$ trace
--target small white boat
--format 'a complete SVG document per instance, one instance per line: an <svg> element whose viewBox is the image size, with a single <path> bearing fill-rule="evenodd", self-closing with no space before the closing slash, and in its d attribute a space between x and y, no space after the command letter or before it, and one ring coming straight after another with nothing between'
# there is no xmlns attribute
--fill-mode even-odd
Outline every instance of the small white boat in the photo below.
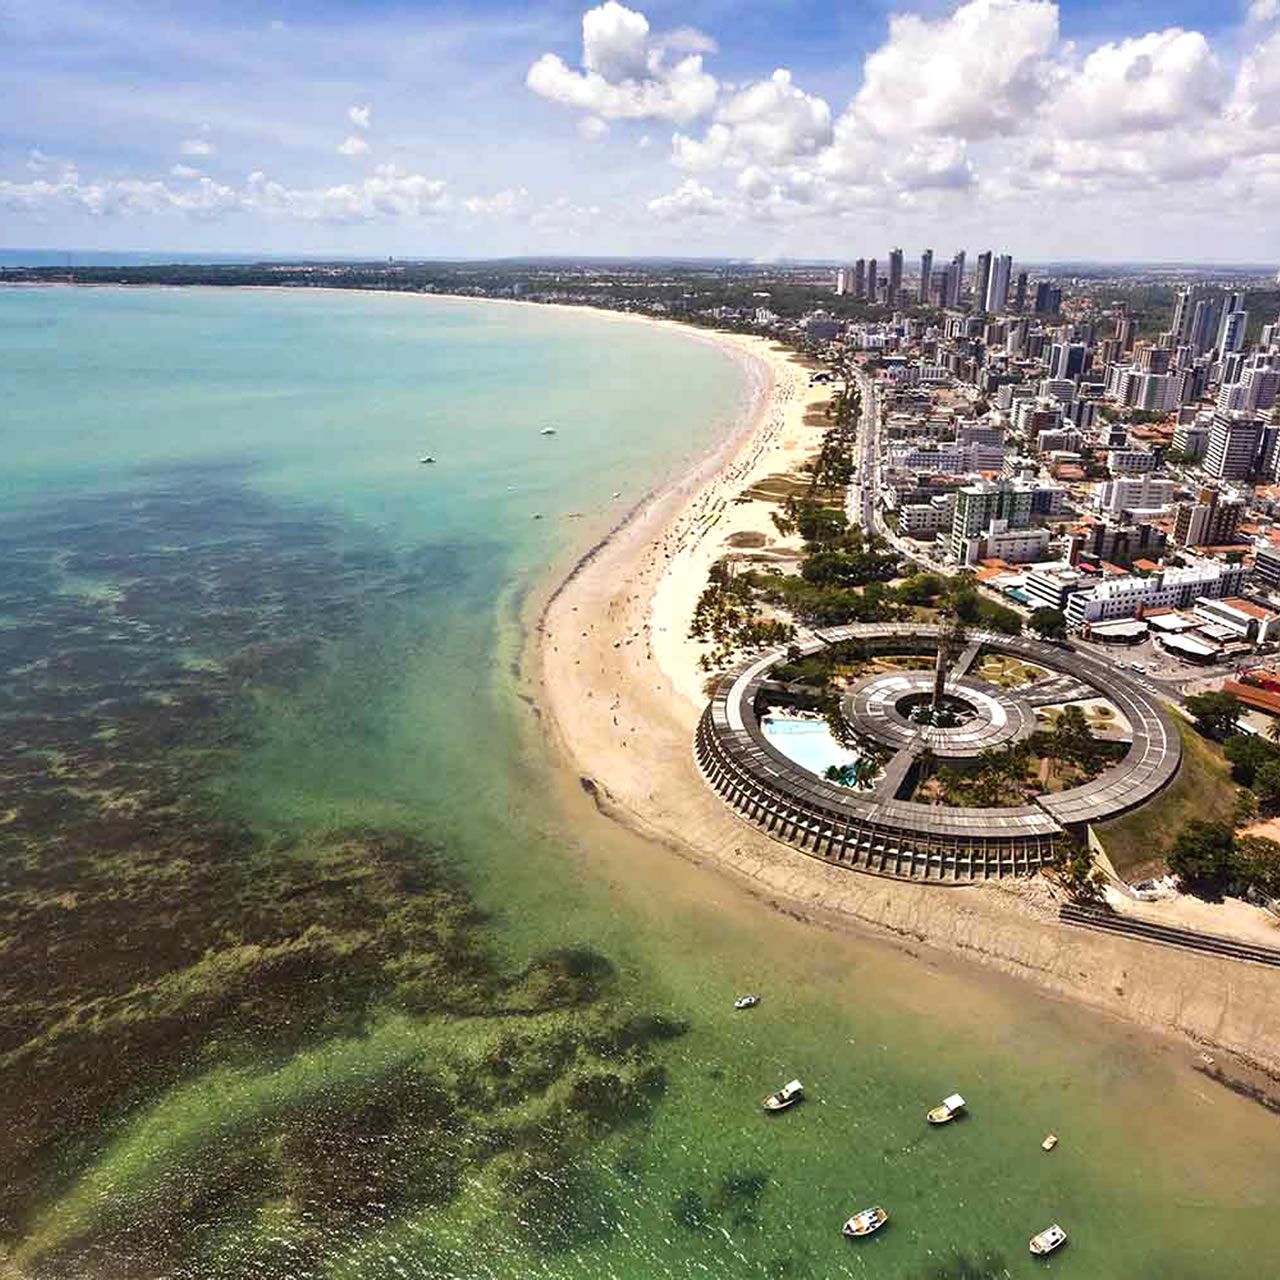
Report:
<svg viewBox="0 0 1280 1280"><path fill-rule="evenodd" d="M419 459L420 464L433 464L437 461L432 455L425 455Z"/></svg>
<svg viewBox="0 0 1280 1280"><path fill-rule="evenodd" d="M760 996L756 994L747 994L734 999L733 1006L735 1010L743 1010L755 1007L760 1002Z"/></svg>
<svg viewBox="0 0 1280 1280"><path fill-rule="evenodd" d="M965 1108L966 1104L962 1096L958 1094L952 1094L943 1100L940 1105L927 1112L927 1119L930 1124L940 1125L950 1122Z"/></svg>
<svg viewBox="0 0 1280 1280"><path fill-rule="evenodd" d="M1058 1143L1058 1138L1056 1134L1050 1133L1043 1140L1041 1144L1042 1150L1047 1152L1053 1150Z"/></svg>
<svg viewBox="0 0 1280 1280"><path fill-rule="evenodd" d="M859 1238L867 1236L880 1229L888 1220L888 1213L883 1207L876 1206L861 1211L848 1219L842 1227L842 1233L849 1238Z"/></svg>
<svg viewBox="0 0 1280 1280"><path fill-rule="evenodd" d="M541 435L546 436L551 436L556 434L556 428L552 427L544 427L540 432Z"/></svg>
<svg viewBox="0 0 1280 1280"><path fill-rule="evenodd" d="M799 1080L793 1080L765 1098L762 1104L766 1111L774 1112L786 1109L794 1105L803 1098L803 1086Z"/></svg>
<svg viewBox="0 0 1280 1280"><path fill-rule="evenodd" d="M1032 1254L1038 1256L1044 1256L1054 1251L1066 1242L1067 1238L1065 1230L1059 1224L1054 1224L1032 1237L1029 1243L1029 1249Z"/></svg>

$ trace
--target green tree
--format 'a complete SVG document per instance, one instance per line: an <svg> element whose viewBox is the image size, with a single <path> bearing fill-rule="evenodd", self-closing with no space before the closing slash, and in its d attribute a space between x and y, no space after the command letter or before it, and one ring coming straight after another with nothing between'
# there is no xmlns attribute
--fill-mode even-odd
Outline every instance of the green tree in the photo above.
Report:
<svg viewBox="0 0 1280 1280"><path fill-rule="evenodd" d="M1203 694L1188 696L1185 701L1186 708L1194 718L1197 729L1205 736L1220 740L1226 739L1237 731L1241 705L1233 695L1220 691L1212 691Z"/></svg>
<svg viewBox="0 0 1280 1280"><path fill-rule="evenodd" d="M1029 625L1042 639L1061 639L1065 637L1067 624L1064 613L1056 608L1043 606L1034 610L1030 616Z"/></svg>
<svg viewBox="0 0 1280 1280"><path fill-rule="evenodd" d="M1234 866L1236 877L1270 898L1280 897L1280 843L1263 837L1247 836L1236 840Z"/></svg>
<svg viewBox="0 0 1280 1280"><path fill-rule="evenodd" d="M1170 869L1191 892L1219 895L1232 874L1234 866L1234 833L1228 823L1194 819L1187 822L1175 840L1167 859Z"/></svg>

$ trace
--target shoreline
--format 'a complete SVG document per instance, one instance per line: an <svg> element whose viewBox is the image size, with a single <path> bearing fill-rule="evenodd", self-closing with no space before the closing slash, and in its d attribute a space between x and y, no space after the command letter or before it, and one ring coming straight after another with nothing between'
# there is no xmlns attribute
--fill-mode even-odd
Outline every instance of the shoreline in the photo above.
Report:
<svg viewBox="0 0 1280 1280"><path fill-rule="evenodd" d="M905 947L926 946L946 960L1018 977L1046 995L1074 1002L1192 1047L1233 1055L1242 1070L1280 1079L1280 975L1266 968L1068 927L1057 921L1059 896L1044 877L971 886L926 885L867 875L829 864L772 840L737 815L708 787L693 758L693 733L704 702L696 644L686 639L689 619L711 563L734 548L726 542L733 533L764 533L762 552L786 555L795 549L767 521L771 503L737 499L760 478L799 465L806 429L816 446L822 428L802 424L811 401L796 397L808 374L796 358L763 340L721 333L717 338L771 367L771 395L731 437L739 443L727 458L721 444L690 473L644 501L555 580L537 610L527 668L543 732L556 763L572 773L600 811L618 824L697 864L709 863L753 897L814 924Z"/></svg>
<svg viewBox="0 0 1280 1280"><path fill-rule="evenodd" d="M803 459L804 409L797 396L809 373L794 355L766 339L705 329L655 317L576 305L393 290L210 285L162 286L68 284L41 288L244 290L269 293L376 296L462 305L492 303L654 325L718 346L758 380L733 426L687 472L658 483L628 511L600 524L589 546L570 547L525 593L519 612L524 621L514 662L554 767L613 822L729 883L736 891L811 925L914 951L920 946L973 975L996 972L1024 980L1042 994L1063 998L1190 1046L1216 1048L1274 1080L1280 1079L1280 974L1254 966L1059 925L1053 891L1044 879L977 886L931 886L837 868L770 839L739 817L709 788L693 760L693 732L703 704L697 646L686 639L689 615L728 532L764 533L769 551L795 551L768 522L769 503L736 503L737 495L775 467L791 469ZM571 616L592 617L585 632ZM816 445L821 428L807 430Z"/></svg>

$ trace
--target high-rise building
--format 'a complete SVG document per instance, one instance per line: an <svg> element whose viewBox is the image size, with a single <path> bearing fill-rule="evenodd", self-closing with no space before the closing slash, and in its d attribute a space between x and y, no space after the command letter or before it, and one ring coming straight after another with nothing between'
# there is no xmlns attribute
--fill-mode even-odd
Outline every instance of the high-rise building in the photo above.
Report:
<svg viewBox="0 0 1280 1280"><path fill-rule="evenodd" d="M867 295L870 302L874 303L879 300L878 261L872 257L868 262L867 285Z"/></svg>
<svg viewBox="0 0 1280 1280"><path fill-rule="evenodd" d="M1007 306L1012 264L1012 257L1007 254L1001 254L992 264L985 305L985 311L996 316L1003 313Z"/></svg>
<svg viewBox="0 0 1280 1280"><path fill-rule="evenodd" d="M984 251L978 255L975 271L974 300L974 306L976 310L981 311L985 309L991 274L992 260L992 251Z"/></svg>
<svg viewBox="0 0 1280 1280"><path fill-rule="evenodd" d="M848 280L845 268L839 268L836 273L836 277L834 287L834 292L836 296L842 296L846 294L848 286Z"/></svg>
<svg viewBox="0 0 1280 1280"><path fill-rule="evenodd" d="M1135 342L1137 329L1136 321L1125 314L1117 315L1113 336L1118 340L1121 352L1127 352L1131 350Z"/></svg>
<svg viewBox="0 0 1280 1280"><path fill-rule="evenodd" d="M931 293L933 254L932 249L925 249L921 254L920 277L918 296L918 301L923 304L929 304Z"/></svg>
<svg viewBox="0 0 1280 1280"><path fill-rule="evenodd" d="M1014 293L1013 309L1020 313L1025 310L1028 296L1028 275L1026 271L1018 272Z"/></svg>
<svg viewBox="0 0 1280 1280"><path fill-rule="evenodd" d="M1261 430L1261 420L1250 413L1215 410L1211 424L1204 466L1206 473L1219 479L1238 480L1246 479L1253 471Z"/></svg>
<svg viewBox="0 0 1280 1280"><path fill-rule="evenodd" d="M852 291L855 299L862 300L866 298L866 261L862 257L855 261L853 272L853 286Z"/></svg>
<svg viewBox="0 0 1280 1280"><path fill-rule="evenodd" d="M951 306L959 306L962 298L964 283L966 254L964 250L959 250L952 260L947 303Z"/></svg>
<svg viewBox="0 0 1280 1280"><path fill-rule="evenodd" d="M1225 313L1222 320L1218 345L1218 359L1223 359L1227 354L1243 350L1248 322L1248 312L1237 309Z"/></svg>
<svg viewBox="0 0 1280 1280"><path fill-rule="evenodd" d="M1218 490L1207 488L1201 491L1196 501L1180 503L1175 509L1174 540L1180 546L1217 546L1228 545L1236 541L1238 528L1246 510L1246 503L1241 499L1228 499L1223 497Z"/></svg>
<svg viewBox="0 0 1280 1280"><path fill-rule="evenodd" d="M1087 370L1089 349L1084 343L1055 343L1049 348L1048 361L1048 370L1050 378L1059 379L1074 379L1079 377Z"/></svg>
<svg viewBox="0 0 1280 1280"><path fill-rule="evenodd" d="M899 303L901 293L903 269L903 249L894 247L890 252L888 271L888 286L885 300L888 305L895 306Z"/></svg>
<svg viewBox="0 0 1280 1280"><path fill-rule="evenodd" d="M1036 315L1056 314L1061 308L1061 289L1047 281L1042 281L1037 284L1034 306L1034 311Z"/></svg>
<svg viewBox="0 0 1280 1280"><path fill-rule="evenodd" d="M1210 351L1216 344L1221 314L1222 302L1220 298L1208 298L1196 301L1193 308L1188 334L1188 343L1196 355L1201 355Z"/></svg>
<svg viewBox="0 0 1280 1280"><path fill-rule="evenodd" d="M1174 310L1170 330L1172 336L1171 345L1176 347L1188 341L1194 296L1194 290L1188 287L1176 291Z"/></svg>

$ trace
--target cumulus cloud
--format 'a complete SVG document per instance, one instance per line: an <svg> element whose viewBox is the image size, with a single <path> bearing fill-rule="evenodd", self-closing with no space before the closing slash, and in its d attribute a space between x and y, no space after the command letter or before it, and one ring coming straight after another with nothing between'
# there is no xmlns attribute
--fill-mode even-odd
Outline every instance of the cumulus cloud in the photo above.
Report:
<svg viewBox="0 0 1280 1280"><path fill-rule="evenodd" d="M550 101L588 113L602 119L657 119L686 124L711 110L718 94L718 82L704 70L701 52L680 56L678 50L652 34L647 17L613 0L585 12L582 22L581 70L571 69L557 54L545 53L530 67L525 82L533 92ZM682 28L675 45L688 48L691 32Z"/></svg>
<svg viewBox="0 0 1280 1280"><path fill-rule="evenodd" d="M1050 56L1058 39L1058 8L1045 0L968 0L947 17L932 22L912 14L891 16L888 41L865 60L863 84L854 101L857 114L866 125L885 136L932 134L978 139L1010 133L1021 127L1040 103L1054 74Z"/></svg>
<svg viewBox="0 0 1280 1280"><path fill-rule="evenodd" d="M369 144L366 139L357 134L352 134L347 137L336 148L339 154L350 157L366 154L370 149Z"/></svg>
<svg viewBox="0 0 1280 1280"><path fill-rule="evenodd" d="M520 211L527 200L528 192L524 187L503 189L490 195L474 195L463 200L463 208L469 214L486 217L499 217L510 216Z"/></svg>
<svg viewBox="0 0 1280 1280"><path fill-rule="evenodd" d="M584 141L591 142L598 141L607 135L610 127L606 121L596 116L586 116L579 121L577 127L578 134Z"/></svg>
<svg viewBox="0 0 1280 1280"><path fill-rule="evenodd" d="M201 170L184 164L174 164L170 170L170 176L182 180L187 180L196 179L202 177L203 175Z"/></svg>
<svg viewBox="0 0 1280 1280"><path fill-rule="evenodd" d="M190 138L182 141L179 149L181 154L188 156L207 156L216 153L216 147L211 142L204 138Z"/></svg>
<svg viewBox="0 0 1280 1280"><path fill-rule="evenodd" d="M789 71L779 68L768 78L729 95L716 110L715 120L700 141L677 133L673 139L673 159L677 166L693 172L705 171L727 162L742 165L755 161L776 164L816 153L833 139L831 108L822 98L807 94L794 85Z"/></svg>
<svg viewBox="0 0 1280 1280"><path fill-rule="evenodd" d="M1280 31L1253 48L1241 65L1230 104L1233 117L1245 125L1268 129L1280 124Z"/></svg>
<svg viewBox="0 0 1280 1280"><path fill-rule="evenodd" d="M347 119L356 128L366 131L371 128L372 110L371 103L362 105L354 105L348 108Z"/></svg>
<svg viewBox="0 0 1280 1280"><path fill-rule="evenodd" d="M1229 89L1225 72L1202 33L1172 28L1101 46L1086 58L1080 71L1065 81L1051 108L1054 126L1062 133L1077 137L1106 136L1141 131L1159 131L1218 112Z"/></svg>
<svg viewBox="0 0 1280 1280"><path fill-rule="evenodd" d="M1258 24L1268 23L1280 17L1280 0L1253 0L1248 9L1247 14L1249 21Z"/></svg>
<svg viewBox="0 0 1280 1280"><path fill-rule="evenodd" d="M713 191L693 178L688 178L672 192L649 201L647 206L650 213L665 220L682 220L724 213L729 206L727 201L715 195Z"/></svg>
<svg viewBox="0 0 1280 1280"><path fill-rule="evenodd" d="M59 208L76 210L96 216L146 216L176 214L199 218L214 218L237 213L253 212L308 221L352 222L439 216L451 207L445 181L402 172L388 164L360 183L310 188L294 187L271 180L261 171L253 173L242 186L234 187L198 174L175 187L158 180L128 179L85 181L71 168L57 180L39 179L28 182L0 181L0 208L14 212L37 213Z"/></svg>

